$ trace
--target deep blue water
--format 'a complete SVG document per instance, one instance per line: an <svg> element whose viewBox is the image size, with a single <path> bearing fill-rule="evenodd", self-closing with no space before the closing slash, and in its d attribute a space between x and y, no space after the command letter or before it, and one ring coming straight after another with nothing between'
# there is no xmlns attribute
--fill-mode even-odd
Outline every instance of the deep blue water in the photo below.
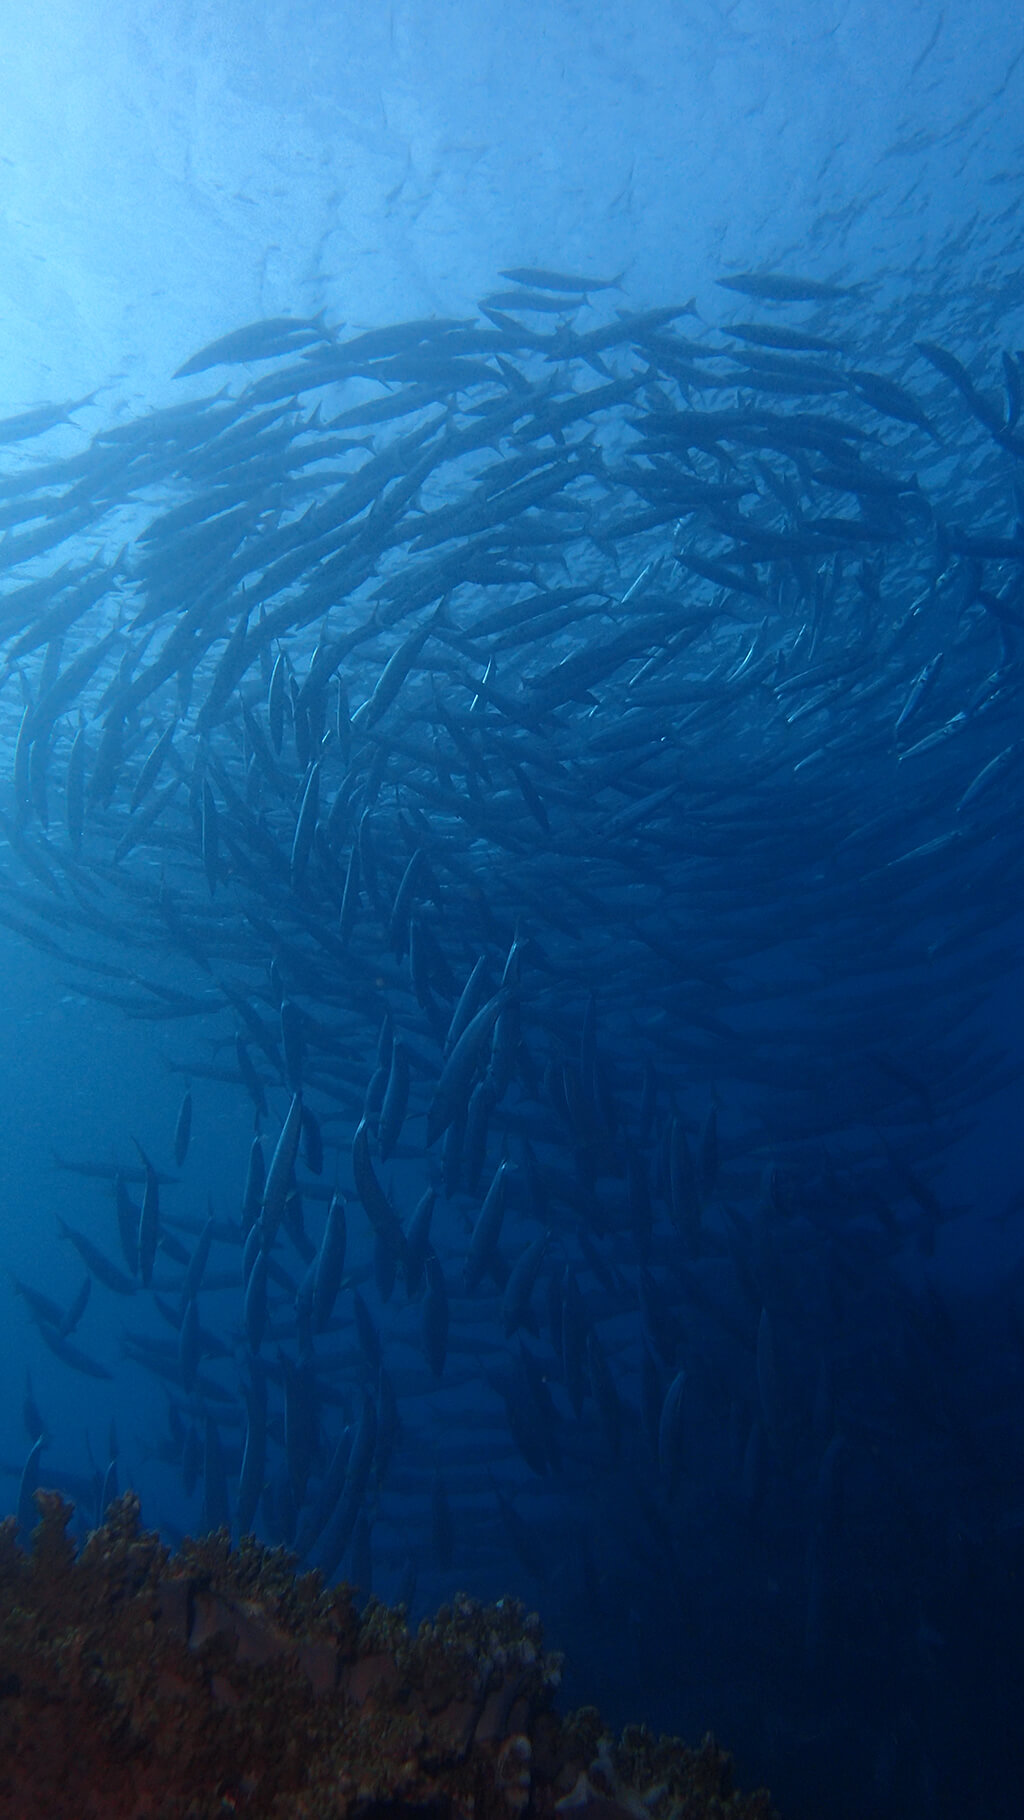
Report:
<svg viewBox="0 0 1024 1820"><path fill-rule="evenodd" d="M632 9L445 7L115 9L102 43L80 4L17 20L2 124L5 353L0 407L0 917L4 1096L0 1506L16 1510L24 1471L73 1495L83 1532L125 1485L170 1540L247 1504L242 1447L268 1418L250 1512L256 1532L423 1616L455 1591L524 1598L566 1655L565 1698L695 1739L711 1728L787 1816L1017 1815L1024 1519L1020 970L1024 493L1019 26L957 6ZM269 1166L297 1094L311 1120L290 1170L302 1206L244 1192L254 1135ZM373 1465L306 1543L323 1486L362 1422L377 1427ZM332 1190L345 1204L345 1272L333 1295L314 1288ZM197 348L283 316L312 327L274 329L174 380ZM479 961L475 1037L453 1068L456 1006ZM161 1175L158 1223L141 1211L146 1158ZM414 1210L435 1191L425 1275ZM47 400L72 407L50 425L17 422ZM175 1162L174 1129L187 1090L192 1134ZM143 793L143 764L168 733L160 777Z"/></svg>

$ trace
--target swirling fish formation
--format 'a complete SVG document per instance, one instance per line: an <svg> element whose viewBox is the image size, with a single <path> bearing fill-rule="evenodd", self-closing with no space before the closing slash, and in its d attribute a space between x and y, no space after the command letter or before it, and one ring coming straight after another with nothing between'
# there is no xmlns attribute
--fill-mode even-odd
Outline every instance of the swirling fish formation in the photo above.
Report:
<svg viewBox="0 0 1024 1820"><path fill-rule="evenodd" d="M70 1309L20 1283L41 1340L68 1367L103 1378L116 1368L83 1339L89 1286L152 1310L122 1346L166 1391L167 1520L233 1525L368 1586L371 1572L410 1593L416 1571L488 1586L497 1564L541 1583L575 1635L594 1608L635 1613L651 1673L673 1658L677 1614L707 1651L724 1599L751 1621L765 1599L748 1538L761 1526L797 1642L788 1676L802 1688L843 1616L836 1563L870 1524L876 1474L894 1474L921 1523L968 1467L947 1433L910 1446L942 1316L902 1266L929 1253L948 1215L931 1163L1013 1068L974 1015L1008 963L1000 939L1019 906L1024 539L1013 496L1024 452L1021 354L1003 354L1002 394L931 340L879 355L857 289L763 272L722 279L764 316L709 328L692 306L615 310L610 284L517 267L473 319L414 321L347 336L321 319L276 318L235 331L183 364L179 379L227 370L222 388L79 434L85 400L0 423L11 456L0 484L0 699L9 749L0 922L37 945L74 989L152 1022L191 1020L215 1039L176 1061L190 1080L173 1142L130 1144L89 1229L63 1224L88 1273ZM186 1170L192 1109L205 1078L237 1086L239 1133L254 1130L246 1175L212 1184L208 1218L169 1170ZM43 1418L30 1402L22 1508L48 1473ZM118 1485L114 1451L93 1495L101 1511Z"/></svg>

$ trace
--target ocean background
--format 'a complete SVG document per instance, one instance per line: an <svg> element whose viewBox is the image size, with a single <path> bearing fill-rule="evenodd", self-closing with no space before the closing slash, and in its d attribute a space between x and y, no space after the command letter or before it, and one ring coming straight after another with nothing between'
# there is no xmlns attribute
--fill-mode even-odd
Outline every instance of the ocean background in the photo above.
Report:
<svg viewBox="0 0 1024 1820"><path fill-rule="evenodd" d="M570 892L578 855L551 841L562 922L593 921L593 959L562 976L565 1055L601 1056L593 1112L635 1132L656 1204L653 1272L675 1332L653 1358L663 1398L680 1369L695 1399L669 1467L643 1428L636 1251L624 1213L625 1165L598 1169L605 1213L576 1249L580 1208L550 1218L616 1375L626 1433L616 1453L592 1392L575 1418L545 1326L543 1272L531 1347L555 1401L562 1459L532 1467L502 1421L502 1371L523 1371L493 1283L454 1310L442 1391L418 1358L419 1308L382 1293L351 1177L351 1144L377 1043L370 1026L349 1038L347 1092L313 1095L327 1145L322 1179L348 1197L349 1258L395 1374L401 1428L342 1571L421 1617L455 1592L523 1598L565 1657L564 1699L697 1741L709 1729L734 1754L741 1786L769 1785L784 1820L1016 1820L1024 1758L1024 1198L1021 1010L1021 560L1011 549L983 578L1007 609L1004 644L977 662L1008 677L995 736L963 770L939 769L921 821L864 847L865 921L883 869L938 836L985 761L1013 748L958 877L955 854L923 869L905 911L933 930L935 975L844 969L848 902L803 874L799 822L775 843L775 871L741 862L759 812L755 778L730 777L734 818L714 828L712 887L746 894L735 961L764 991L744 997L727 954L672 957L662 998L648 968L633 994L634 952L602 926L602 883L587 909ZM0 449L0 474L76 457L99 431L263 373L261 365L173 380L194 351L242 325L280 316L321 317L341 338L419 318L471 318L510 267L618 280L575 326L694 300L679 330L757 318L852 337L862 363L943 402L941 447L886 438L959 527L1021 543L1023 457L988 443L951 388L913 357L915 341L950 349L992 398L1024 343L1024 24L995 4L571 4L137 4L9 0L0 27L0 417L89 398L40 442ZM84 1268L59 1220L119 1257L110 1179L62 1168L59 1160L140 1170L138 1144L169 1177L160 1204L189 1251L206 1219L238 1221L255 1119L242 1084L200 1076L234 1056L231 1010L180 1023L128 1015L0 919L0 1071L5 1105L0 1188L0 1509L14 1512L32 1436L26 1382L46 1428L38 1482L63 1486L92 1524L105 1484L139 1491L144 1521L174 1539L203 1523L203 1488L172 1454L201 1405L140 1366L123 1334L169 1335L145 1292L122 1299L96 1281L73 1341L112 1375L83 1376L44 1346L14 1280L69 1305ZM712 1237L677 1268L662 1153L674 1124L699 1155L713 1107L721 1150L703 1217ZM907 800L891 792L914 762L856 770L859 692L829 704L828 789L865 824ZM208 1367L233 1398L223 1432L234 1504L245 1372L240 1294L205 1291L201 1317L225 1349ZM720 277L799 273L853 291L824 315L730 294ZM430 1093L416 1071L417 1103L386 1181L404 1221L433 1173L422 1117ZM453 1297L481 1196L440 1202L433 1239ZM22 668L12 665L0 692L0 804L11 827ZM510 1144L532 1131L558 1198L573 1161L521 1086ZM357 1422L366 1361L333 1380L313 1480L345 1421ZM33 923L25 894L43 890L4 840L0 910ZM521 1166L502 1242L508 1264L546 1225L525 1205ZM208 929L231 890L210 896L199 860L174 883ZM834 918L835 980L812 1008L793 984L805 944L817 985ZM731 1205L756 1284L718 1281L729 1223ZM522 1014L556 988L530 965L529 925L547 941L538 908L527 909ZM262 1126L269 1160L292 1094L278 1079ZM212 989L168 942L165 979L190 992ZM974 658L945 637L946 720L963 704L950 678ZM172 1137L186 1085L194 1112L188 1156L175 1168ZM0 600L48 565L13 566L0 542ZM843 1056L853 1037L882 1060L870 1084ZM644 1069L655 1071L659 1124L643 1126ZM282 1313L264 1357L298 1356ZM288 1532L280 1501L254 1525L269 1542ZM73 900L61 899L47 928L78 930ZM346 1284L335 1343L355 1347ZM306 1228L318 1243L326 1203L310 1193ZM585 625L552 647L552 664L589 636ZM312 626L291 647L300 670L317 640ZM182 1265L162 1258L155 1280L177 1285ZM100 964L119 950L111 933L94 937ZM614 572L619 603L642 570ZM218 1243L210 1276L239 1266ZM905 663L878 645L881 679ZM133 915L107 877L111 915ZM437 920L469 929L461 901Z"/></svg>

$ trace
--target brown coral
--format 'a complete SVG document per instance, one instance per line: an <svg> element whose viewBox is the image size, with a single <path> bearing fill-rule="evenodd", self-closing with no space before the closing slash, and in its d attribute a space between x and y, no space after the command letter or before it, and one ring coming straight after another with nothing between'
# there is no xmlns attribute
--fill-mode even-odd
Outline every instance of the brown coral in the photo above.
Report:
<svg viewBox="0 0 1024 1820"><path fill-rule="evenodd" d="M125 1495L76 1557L66 1532L72 1508L53 1493L36 1494L41 1517L29 1555L18 1548L13 1520L0 1525L0 1813L36 1820L212 1820L240 1814L259 1820L430 1820L520 1820L524 1814L571 1820L770 1820L768 1797L732 1794L727 1759L709 1739L697 1753L633 1727L615 1744L589 1709L562 1721L553 1707L559 1660L543 1651L538 1621L511 1600L487 1608L461 1598L410 1637L399 1614L373 1602L360 1617L346 1588L325 1589L316 1575L295 1576L287 1556L247 1539L235 1550L223 1533L186 1543L174 1557L140 1525L137 1500Z"/></svg>

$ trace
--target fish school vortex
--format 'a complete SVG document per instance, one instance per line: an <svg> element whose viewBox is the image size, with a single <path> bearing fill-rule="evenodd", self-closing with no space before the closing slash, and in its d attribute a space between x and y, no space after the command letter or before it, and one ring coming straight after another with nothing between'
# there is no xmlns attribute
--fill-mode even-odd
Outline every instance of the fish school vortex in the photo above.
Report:
<svg viewBox="0 0 1024 1820"><path fill-rule="evenodd" d="M125 1132L117 1165L85 1159L82 1223L60 1222L86 1273L70 1308L22 1279L25 1355L97 1379L147 1373L165 1412L157 1453L173 1525L257 1535L323 1572L406 1599L456 1584L495 1597L510 1563L559 1640L584 1648L594 1613L638 1635L651 1673L725 1675L724 1608L755 1680L765 1677L765 1617L752 1533L787 1591L766 1628L789 1639L781 1681L802 1702L836 1636L871 1654L854 1588L837 1569L850 1534L870 1528L877 1475L895 1473L925 1528L932 1481L958 1469L936 1448L907 1470L895 1362L926 1312L899 1275L906 1256L929 1257L947 1217L934 1166L1013 1067L976 1015L1011 963L1004 942L1021 890L1022 355L996 347L981 371L932 340L899 340L867 291L764 273L723 278L717 324L686 306L627 310L598 282L518 268L473 319L407 322L349 335L322 320L274 319L229 334L180 368L183 402L111 420L92 399L0 422L0 733L4 739L0 923L45 955L55 984L162 1027L188 1085L175 1132ZM248 1163L232 1183L189 1180L190 1129L207 1086L233 1092ZM20 1524L31 1529L35 1486L66 1483L40 1424L21 1478ZM112 1445L83 1518L95 1523L136 1467ZM848 1509L846 1538L831 1523L840 1479Z"/></svg>

